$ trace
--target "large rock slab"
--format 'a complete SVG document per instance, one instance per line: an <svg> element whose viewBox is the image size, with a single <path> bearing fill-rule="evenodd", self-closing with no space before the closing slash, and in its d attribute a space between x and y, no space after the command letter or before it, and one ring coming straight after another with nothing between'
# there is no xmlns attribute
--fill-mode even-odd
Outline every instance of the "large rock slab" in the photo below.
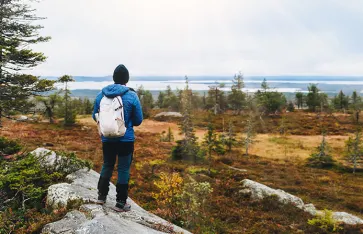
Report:
<svg viewBox="0 0 363 234"><path fill-rule="evenodd" d="M177 112L160 112L162 113L157 113L159 114L155 115L156 119L158 117L174 117L179 118L183 117L181 113Z"/></svg>
<svg viewBox="0 0 363 234"><path fill-rule="evenodd" d="M320 215L324 215L324 211L317 210L313 204L304 204L301 198L297 197L282 190L278 189L274 189L260 183L247 179L246 179L241 182L244 188L239 193L246 194L250 194L251 198L257 200L261 200L270 196L277 196L279 202L286 204L291 204L300 209L304 211L309 213L314 216ZM346 224L351 225L363 224L363 220L358 217L345 212L333 212L332 216L335 221Z"/></svg>
<svg viewBox="0 0 363 234"><path fill-rule="evenodd" d="M48 207L55 209L65 207L71 203L81 201L85 204L80 207L80 211L86 214L87 219L79 218L77 222L73 222L68 225L69 219L67 216L63 219L57 222L49 224L45 226L42 233L111 233L170 233L171 230L175 232L188 234L189 232L177 226L172 224L161 218L144 210L129 198L127 203L131 204L131 211L127 212L117 213L111 209L116 203L116 186L110 183L110 189L106 204L102 206L93 203L97 200L97 183L99 178L99 174L92 170L83 169L66 176L70 183L63 183L50 186L48 190L48 194L46 202ZM70 230L65 231L55 228L62 225L69 226Z"/></svg>
<svg viewBox="0 0 363 234"><path fill-rule="evenodd" d="M333 212L332 216L336 221L351 225L363 224L363 220L355 216L345 212Z"/></svg>
<svg viewBox="0 0 363 234"><path fill-rule="evenodd" d="M181 113L177 112L162 112L160 113L156 114L154 118L158 120L161 120L175 118L181 118L183 117Z"/></svg>
<svg viewBox="0 0 363 234"><path fill-rule="evenodd" d="M304 203L301 198L297 197L286 192L282 190L277 189L273 189L267 186L251 180L247 179L246 179L242 181L242 184L245 189L240 192L245 193L250 193L252 199L261 200L268 197L273 196L277 196L278 199L281 203L286 204L292 204L297 207L301 209L304 207Z"/></svg>

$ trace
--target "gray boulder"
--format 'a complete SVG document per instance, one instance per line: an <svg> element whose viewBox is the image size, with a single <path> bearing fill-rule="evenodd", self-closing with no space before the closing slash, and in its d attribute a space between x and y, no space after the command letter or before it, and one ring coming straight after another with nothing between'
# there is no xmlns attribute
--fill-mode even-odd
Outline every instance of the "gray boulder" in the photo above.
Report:
<svg viewBox="0 0 363 234"><path fill-rule="evenodd" d="M345 212L333 212L332 218L336 220L336 221L351 225L363 224L363 220L355 216Z"/></svg>
<svg viewBox="0 0 363 234"><path fill-rule="evenodd" d="M251 180L247 179L246 179L242 181L242 184L245 189L240 191L242 193L250 193L252 199L259 200L272 196L277 196L278 199L281 203L286 204L292 204L297 207L301 209L304 207L304 203L301 198L295 196L285 192L286 191L273 189L267 186Z"/></svg>
<svg viewBox="0 0 363 234"><path fill-rule="evenodd" d="M110 183L110 189L106 204L102 206L94 204L97 198L97 183L100 176L96 171L83 169L66 176L70 183L64 183L52 185L48 189L48 193L46 202L48 207L55 209L65 207L71 203L83 203L79 210L65 216L62 220L48 224L44 227L42 233L111 233L170 233L170 230L180 233L191 233L181 228L172 224L161 218L144 210L129 198L127 203L131 204L131 211L120 213L115 212L112 208L116 202L116 187ZM72 215L77 216L74 221L69 221ZM66 229L56 228L60 226L68 227ZM85 213L86 220L79 212Z"/></svg>
<svg viewBox="0 0 363 234"><path fill-rule="evenodd" d="M270 196L277 196L280 203L287 204L291 204L300 209L314 216L324 215L324 212L320 210L317 210L313 204L304 204L301 198L297 197L279 189L273 189L267 186L251 180L246 179L241 182L243 186L243 189L239 191L242 194L246 194L250 195L252 199L261 200ZM363 224L363 220L358 217L345 212L333 212L333 219L338 222L350 225Z"/></svg>
<svg viewBox="0 0 363 234"><path fill-rule="evenodd" d="M19 116L16 120L16 121L23 122L28 121L28 117L23 115Z"/></svg>
<svg viewBox="0 0 363 234"><path fill-rule="evenodd" d="M159 114L155 115L155 118L170 117L177 118L181 118L183 117L181 113L177 112L160 112L162 113L157 113Z"/></svg>
<svg viewBox="0 0 363 234"><path fill-rule="evenodd" d="M41 163L45 166L51 166L55 164L56 160L60 159L62 157L55 155L57 154L53 151L49 150L45 148L37 148L37 149L31 152L29 152L38 158L39 158L40 163Z"/></svg>

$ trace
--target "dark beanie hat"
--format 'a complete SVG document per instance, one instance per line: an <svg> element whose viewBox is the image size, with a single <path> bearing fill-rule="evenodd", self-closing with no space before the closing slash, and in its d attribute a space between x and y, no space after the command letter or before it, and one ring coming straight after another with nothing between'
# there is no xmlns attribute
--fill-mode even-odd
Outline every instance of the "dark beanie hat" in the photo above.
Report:
<svg viewBox="0 0 363 234"><path fill-rule="evenodd" d="M129 79L129 73L127 69L124 65L120 64L121 65L118 65L114 71L113 75L113 79L115 84L124 84L128 83Z"/></svg>

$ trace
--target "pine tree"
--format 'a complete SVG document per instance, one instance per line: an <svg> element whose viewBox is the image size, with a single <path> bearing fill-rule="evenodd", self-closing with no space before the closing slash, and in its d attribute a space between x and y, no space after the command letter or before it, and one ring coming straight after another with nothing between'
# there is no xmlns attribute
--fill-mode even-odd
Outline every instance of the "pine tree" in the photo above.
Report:
<svg viewBox="0 0 363 234"><path fill-rule="evenodd" d="M297 92L295 95L296 105L297 103L298 109L301 109L303 107L304 97L303 93L301 92Z"/></svg>
<svg viewBox="0 0 363 234"><path fill-rule="evenodd" d="M212 152L215 151L218 143L217 142L217 135L215 132L213 124L209 121L207 134L205 134L203 143L207 150L209 165L208 171L210 175L210 171L212 162Z"/></svg>
<svg viewBox="0 0 363 234"><path fill-rule="evenodd" d="M154 106L154 101L151 92L148 90L144 90L144 87L141 85L137 90L136 92L140 100L141 106L142 106L143 116L146 118L150 117L150 111Z"/></svg>
<svg viewBox="0 0 363 234"><path fill-rule="evenodd" d="M349 102L349 97L344 94L342 90L341 90L338 95L334 97L333 101L334 105L335 108L341 110L346 110L348 108Z"/></svg>
<svg viewBox="0 0 363 234"><path fill-rule="evenodd" d="M360 113L363 107L363 105L362 98L358 95L357 91L354 91L352 94L351 101L352 99L351 106L351 107L353 111L353 117L356 124L359 124L359 119Z"/></svg>
<svg viewBox="0 0 363 234"><path fill-rule="evenodd" d="M355 136L354 138L350 137L346 143L347 150L346 151L347 161L353 164L353 173L357 172L356 171L357 165L360 159L361 160L363 157L363 146L362 135L361 131L356 131Z"/></svg>
<svg viewBox="0 0 363 234"><path fill-rule="evenodd" d="M0 0L0 127L1 125L1 117L11 111L16 110L24 112L28 110L31 106L28 101L30 96L52 90L54 82L30 75L20 73L25 70L32 68L45 61L46 58L43 53L35 52L29 48L30 45L48 41L50 37L42 37L37 34L39 30L42 26L34 24L34 21L44 19L34 15L34 9L31 8L30 4L25 1L17 0Z"/></svg>
<svg viewBox="0 0 363 234"><path fill-rule="evenodd" d="M270 88L266 80L266 79L265 77L262 83L261 82L261 87L263 92L266 93Z"/></svg>
<svg viewBox="0 0 363 234"><path fill-rule="evenodd" d="M229 123L228 131L225 138L224 137L224 141L223 141L227 148L227 151L230 152L232 151L232 147L237 145L238 141L237 141L235 132L234 131L234 127L232 122L230 120Z"/></svg>
<svg viewBox="0 0 363 234"><path fill-rule="evenodd" d="M241 111L245 105L246 100L246 96L243 92L242 90L244 87L243 76L240 72L237 76L236 74L233 81L233 84L231 88L231 92L228 97L228 100L236 114L239 115Z"/></svg>
<svg viewBox="0 0 363 234"><path fill-rule="evenodd" d="M185 135L185 139L188 141L193 141L196 139L194 131L194 128L192 120L193 117L192 114L191 91L189 88L188 78L186 75L185 79L185 83L186 85L184 90L182 93L182 109L183 109L182 113L183 117L181 127L181 132Z"/></svg>
<svg viewBox="0 0 363 234"><path fill-rule="evenodd" d="M320 107L322 112L323 109L323 107L327 102L327 97L325 94L321 93L320 94L320 89L318 88L316 84L310 84L308 87L308 91L309 91L306 97L306 104L311 111L315 112L317 109L317 107Z"/></svg>
<svg viewBox="0 0 363 234"><path fill-rule="evenodd" d="M184 159L188 160L192 159L195 163L197 161L197 157L199 150L198 144L197 143L197 139L194 132L192 109L191 96L192 91L189 87L188 78L186 75L185 80L185 88L181 94L181 98L182 112L183 117L180 126L180 131L185 136L183 140L177 142L177 146L172 149L172 155L173 159Z"/></svg>
<svg viewBox="0 0 363 234"><path fill-rule="evenodd" d="M158 96L158 98L156 104L159 108L164 108L164 105L165 93L161 91Z"/></svg>
<svg viewBox="0 0 363 234"><path fill-rule="evenodd" d="M170 86L168 85L166 90L165 93L163 100L162 108L167 108L170 110L175 111L179 111L180 109L180 102L181 98L178 98L172 90ZM177 90L178 95L180 95L181 91Z"/></svg>
<svg viewBox="0 0 363 234"><path fill-rule="evenodd" d="M75 123L76 114L72 107L74 106L72 105L71 104L71 98L70 96L71 92L68 87L68 83L70 82L74 82L75 81L72 76L66 75L64 75L58 79L58 82L64 84L64 90L63 88L65 105L64 120L64 124L67 125L71 125Z"/></svg>
<svg viewBox="0 0 363 234"><path fill-rule="evenodd" d="M222 83L223 84L218 84L217 82L213 85L209 86L209 89L207 99L207 108L213 108L214 110L214 115L216 115L226 108L226 102L224 93L221 89L225 87L226 86Z"/></svg>
<svg viewBox="0 0 363 234"><path fill-rule="evenodd" d="M327 142L326 141L326 135L323 131L321 144L317 147L317 151L314 153L312 153L308 159L307 165L311 167L321 168L332 167L334 163L334 161L331 155L329 154L330 148Z"/></svg>
<svg viewBox="0 0 363 234"><path fill-rule="evenodd" d="M85 114L87 115L92 114L93 110L93 105L91 101L87 98L86 97L83 101L84 113Z"/></svg>
<svg viewBox="0 0 363 234"><path fill-rule="evenodd" d="M56 106L61 102L62 102L62 97L58 94L60 93L55 93L53 94L52 94L47 97L37 97L37 101L43 104L45 108L44 112L45 114L49 119L50 124L54 123L55 111Z"/></svg>
<svg viewBox="0 0 363 234"><path fill-rule="evenodd" d="M276 91L270 90L270 88L267 83L266 79L265 78L261 84L261 90L259 90L255 93L255 97L257 101L257 104L262 115L266 114L275 113L282 110L282 108L286 106L286 98L284 94Z"/></svg>

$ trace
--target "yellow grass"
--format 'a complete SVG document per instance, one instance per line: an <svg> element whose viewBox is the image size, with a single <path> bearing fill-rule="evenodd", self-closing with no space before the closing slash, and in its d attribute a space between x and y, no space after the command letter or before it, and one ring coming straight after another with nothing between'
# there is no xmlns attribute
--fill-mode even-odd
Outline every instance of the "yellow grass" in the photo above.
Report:
<svg viewBox="0 0 363 234"><path fill-rule="evenodd" d="M310 156L310 155L321 142L322 138L321 135L305 136L307 135L294 135L286 136L286 144L280 135L272 134L258 134L255 139L255 143L250 147L249 154L257 155L261 157L276 159L305 159ZM135 128L136 134L139 132L160 133L168 131L169 126L170 127L174 135L175 140L180 140L182 137L179 132L179 126L175 123L154 121L156 120L145 119L141 126ZM327 136L327 141L334 150L332 154L337 159L341 159L344 148L345 142L348 138L348 136ZM78 120L82 124L88 125L95 128L96 125L92 118L83 118ZM199 141L202 141L203 137L207 130L199 128L195 131ZM242 144L237 148L241 148L241 155L243 146ZM243 134L237 134L240 139ZM286 146L286 156L285 153L285 144Z"/></svg>

